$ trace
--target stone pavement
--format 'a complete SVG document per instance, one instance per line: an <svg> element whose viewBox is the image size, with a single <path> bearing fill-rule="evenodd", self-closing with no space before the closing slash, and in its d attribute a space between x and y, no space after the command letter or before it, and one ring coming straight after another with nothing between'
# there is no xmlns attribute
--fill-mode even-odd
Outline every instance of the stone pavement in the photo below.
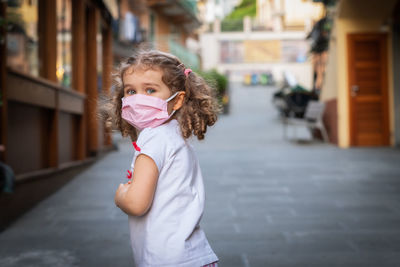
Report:
<svg viewBox="0 0 400 267"><path fill-rule="evenodd" d="M207 197L206 208L202 224L212 246L220 258L220 267L326 266L400 266L400 150L391 148L372 148L342 149L318 142L295 142L282 139L282 128L271 102L273 88L257 87L242 87L236 84L231 91L231 114L220 118L219 122L207 133L205 141L195 143L201 164L205 181ZM129 242L127 217L113 205L114 191L119 183L124 180L124 172L127 168L133 151L128 141L120 141L120 150L109 154L97 163L92 165L60 190L42 202L0 235L0 266L133 266ZM302 138L310 138L304 129L300 133Z"/></svg>

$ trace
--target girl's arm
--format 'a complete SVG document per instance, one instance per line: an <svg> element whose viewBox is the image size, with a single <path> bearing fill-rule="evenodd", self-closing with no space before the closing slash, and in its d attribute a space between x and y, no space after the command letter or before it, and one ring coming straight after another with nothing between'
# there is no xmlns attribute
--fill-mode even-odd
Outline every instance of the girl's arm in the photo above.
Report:
<svg viewBox="0 0 400 267"><path fill-rule="evenodd" d="M115 196L115 204L128 215L137 216L141 216L145 214L151 206L157 184L158 176L158 169L154 161L148 156L144 154L140 154L136 159L134 169L133 177L130 183L120 185L117 190Z"/></svg>

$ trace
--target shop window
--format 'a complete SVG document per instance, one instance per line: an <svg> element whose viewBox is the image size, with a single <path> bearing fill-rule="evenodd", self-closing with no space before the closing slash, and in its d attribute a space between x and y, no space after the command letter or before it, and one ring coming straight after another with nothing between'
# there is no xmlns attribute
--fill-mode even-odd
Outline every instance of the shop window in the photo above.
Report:
<svg viewBox="0 0 400 267"><path fill-rule="evenodd" d="M57 0L57 55L56 72L58 81L61 85L66 87L70 87L71 83L71 77L72 69L71 71L72 51L72 13L71 0Z"/></svg>
<svg viewBox="0 0 400 267"><path fill-rule="evenodd" d="M245 56L244 51L244 45L242 41L221 41L220 52L221 58L221 62L224 63L243 63L244 61Z"/></svg>
<svg viewBox="0 0 400 267"><path fill-rule="evenodd" d="M7 18L8 22L7 33L7 66L18 71L35 76L39 75L38 41L38 0L9 0L7 3Z"/></svg>

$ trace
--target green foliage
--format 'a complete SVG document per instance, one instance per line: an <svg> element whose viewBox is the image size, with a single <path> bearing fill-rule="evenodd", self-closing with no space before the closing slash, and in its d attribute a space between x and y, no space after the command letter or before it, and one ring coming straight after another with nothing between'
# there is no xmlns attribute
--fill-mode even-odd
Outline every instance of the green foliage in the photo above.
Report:
<svg viewBox="0 0 400 267"><path fill-rule="evenodd" d="M243 31L243 18L247 16L251 17L255 17L257 8L256 7L256 0L242 0L242 2L237 6L234 9L231 13L222 20L221 25L221 31L225 32L226 31Z"/></svg>
<svg viewBox="0 0 400 267"><path fill-rule="evenodd" d="M225 75L221 74L214 69L207 71L201 71L197 73L204 78L208 84L217 90L217 94L222 96L225 92L227 87L228 81Z"/></svg>
<svg viewBox="0 0 400 267"><path fill-rule="evenodd" d="M243 19L224 19L221 23L221 31L223 32L227 32L231 31L232 32L239 31L243 31Z"/></svg>
<svg viewBox="0 0 400 267"><path fill-rule="evenodd" d="M256 0L242 0L242 2L237 6L234 9L226 18L227 19L242 19L246 16L255 17L257 8Z"/></svg>
<svg viewBox="0 0 400 267"><path fill-rule="evenodd" d="M209 85L216 90L217 98L219 102L221 105L226 104L224 100L226 98L227 92L228 80L226 76L222 74L220 74L217 70L213 69L212 70L206 71L202 71L196 72L201 76L202 76Z"/></svg>

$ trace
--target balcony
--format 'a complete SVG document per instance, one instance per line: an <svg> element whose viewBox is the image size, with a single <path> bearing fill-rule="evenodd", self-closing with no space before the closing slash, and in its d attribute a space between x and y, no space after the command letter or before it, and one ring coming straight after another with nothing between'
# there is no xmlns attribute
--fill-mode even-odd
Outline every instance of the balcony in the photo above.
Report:
<svg viewBox="0 0 400 267"><path fill-rule="evenodd" d="M168 38L168 44L170 52L179 58L185 64L187 68L191 68L195 70L199 70L200 68L200 63L198 55L190 51L185 47L175 40L173 36L172 36Z"/></svg>
<svg viewBox="0 0 400 267"><path fill-rule="evenodd" d="M181 24L187 32L191 32L195 29L199 27L201 24L197 16L198 11L197 10L196 0L148 0L148 6L158 11L164 15L171 18L171 21L176 24Z"/></svg>

